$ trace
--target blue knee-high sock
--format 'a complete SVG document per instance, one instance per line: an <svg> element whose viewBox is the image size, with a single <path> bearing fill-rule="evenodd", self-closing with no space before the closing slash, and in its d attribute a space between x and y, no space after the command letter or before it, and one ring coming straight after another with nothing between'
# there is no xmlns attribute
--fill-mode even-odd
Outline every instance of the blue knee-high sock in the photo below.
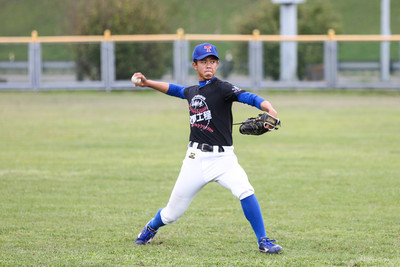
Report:
<svg viewBox="0 0 400 267"><path fill-rule="evenodd" d="M246 218L250 223L256 236L258 241L262 238L266 236L265 228L262 216L261 211L258 200L257 199L254 194L242 200L241 199L241 203L244 214Z"/></svg>
<svg viewBox="0 0 400 267"><path fill-rule="evenodd" d="M160 214L162 209L159 209L154 218L149 222L149 226L153 229L157 231L159 228L160 227L165 225L162 221L161 216Z"/></svg>

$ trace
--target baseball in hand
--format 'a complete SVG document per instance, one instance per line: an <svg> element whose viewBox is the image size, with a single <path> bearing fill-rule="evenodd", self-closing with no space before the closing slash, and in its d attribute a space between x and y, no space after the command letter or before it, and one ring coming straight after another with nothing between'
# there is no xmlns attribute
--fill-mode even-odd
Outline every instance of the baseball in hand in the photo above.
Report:
<svg viewBox="0 0 400 267"><path fill-rule="evenodd" d="M134 76L132 76L131 81L136 85L140 84L141 83L141 79Z"/></svg>

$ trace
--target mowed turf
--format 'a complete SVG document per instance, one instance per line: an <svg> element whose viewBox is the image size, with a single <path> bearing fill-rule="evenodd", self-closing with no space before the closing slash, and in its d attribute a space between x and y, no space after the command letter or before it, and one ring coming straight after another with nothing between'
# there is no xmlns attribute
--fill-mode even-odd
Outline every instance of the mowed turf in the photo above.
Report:
<svg viewBox="0 0 400 267"><path fill-rule="evenodd" d="M153 242L146 246L134 245L135 238L145 224L167 202L185 154L189 134L187 103L183 100L148 91L142 92L67 92L41 93L9 92L0 94L0 266L52 265L57 266L110 266L114 265L139 266L400 266L400 94L396 92L263 92L259 94L271 101L277 110L282 122L281 130L257 137L240 135L234 126L234 139L235 151L253 186L261 206L269 237L277 240L285 252L277 256L258 253L255 237L248 222L243 216L240 204L227 190L215 183L207 185L195 199L184 216L175 224L161 228ZM246 105L234 104L234 121L238 122L257 114L258 110Z"/></svg>

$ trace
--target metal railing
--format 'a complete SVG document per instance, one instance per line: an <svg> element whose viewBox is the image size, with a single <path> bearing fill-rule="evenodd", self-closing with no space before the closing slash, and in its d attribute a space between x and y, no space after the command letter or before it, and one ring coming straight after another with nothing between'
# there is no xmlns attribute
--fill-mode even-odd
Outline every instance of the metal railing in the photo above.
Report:
<svg viewBox="0 0 400 267"><path fill-rule="evenodd" d="M383 81L363 83L357 83L339 82L338 77L338 42L400 42L400 35L383 36L379 35L336 35L332 29L325 35L304 35L292 36L270 35L261 35L259 31L255 29L251 35L221 34L185 34L182 29L178 29L176 34L121 35L111 35L110 30L105 30L104 35L92 36L38 36L37 32L33 31L31 37L0 37L0 44L28 44L28 74L29 78L27 82L14 82L0 81L0 90L35 90L33 91L60 89L94 89L110 91L114 89L134 89L130 81L126 80L115 80L115 43L128 42L173 42L173 76L171 82L184 85L188 84L188 72L190 61L189 43L195 41L204 41L211 42L215 41L230 42L247 42L249 48L248 53L248 78L235 84L244 88L250 88L255 90L269 88L379 88L400 89L400 83ZM266 80L263 76L263 44L270 42L316 42L323 43L324 50L323 61L323 81L274 81ZM48 82L42 81L42 74L44 63L42 57L42 44L57 44L60 43L100 43L100 55L101 78L97 81ZM384 66L380 66L381 71Z"/></svg>

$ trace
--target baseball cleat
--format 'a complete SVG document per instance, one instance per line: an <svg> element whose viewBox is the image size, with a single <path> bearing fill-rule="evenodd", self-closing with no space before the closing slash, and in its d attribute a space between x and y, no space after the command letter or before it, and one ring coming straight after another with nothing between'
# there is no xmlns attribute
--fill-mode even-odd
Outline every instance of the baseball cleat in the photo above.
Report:
<svg viewBox="0 0 400 267"><path fill-rule="evenodd" d="M135 239L135 244L141 245L145 245L151 242L157 232L157 231L153 229L147 224L146 225L143 229L139 234L136 240Z"/></svg>
<svg viewBox="0 0 400 267"><path fill-rule="evenodd" d="M272 243L273 242L277 241L275 240L271 240L267 237L262 237L259 243L259 251L260 251L264 253L268 253L272 254L276 253L278 254L282 252L282 247L276 244Z"/></svg>

